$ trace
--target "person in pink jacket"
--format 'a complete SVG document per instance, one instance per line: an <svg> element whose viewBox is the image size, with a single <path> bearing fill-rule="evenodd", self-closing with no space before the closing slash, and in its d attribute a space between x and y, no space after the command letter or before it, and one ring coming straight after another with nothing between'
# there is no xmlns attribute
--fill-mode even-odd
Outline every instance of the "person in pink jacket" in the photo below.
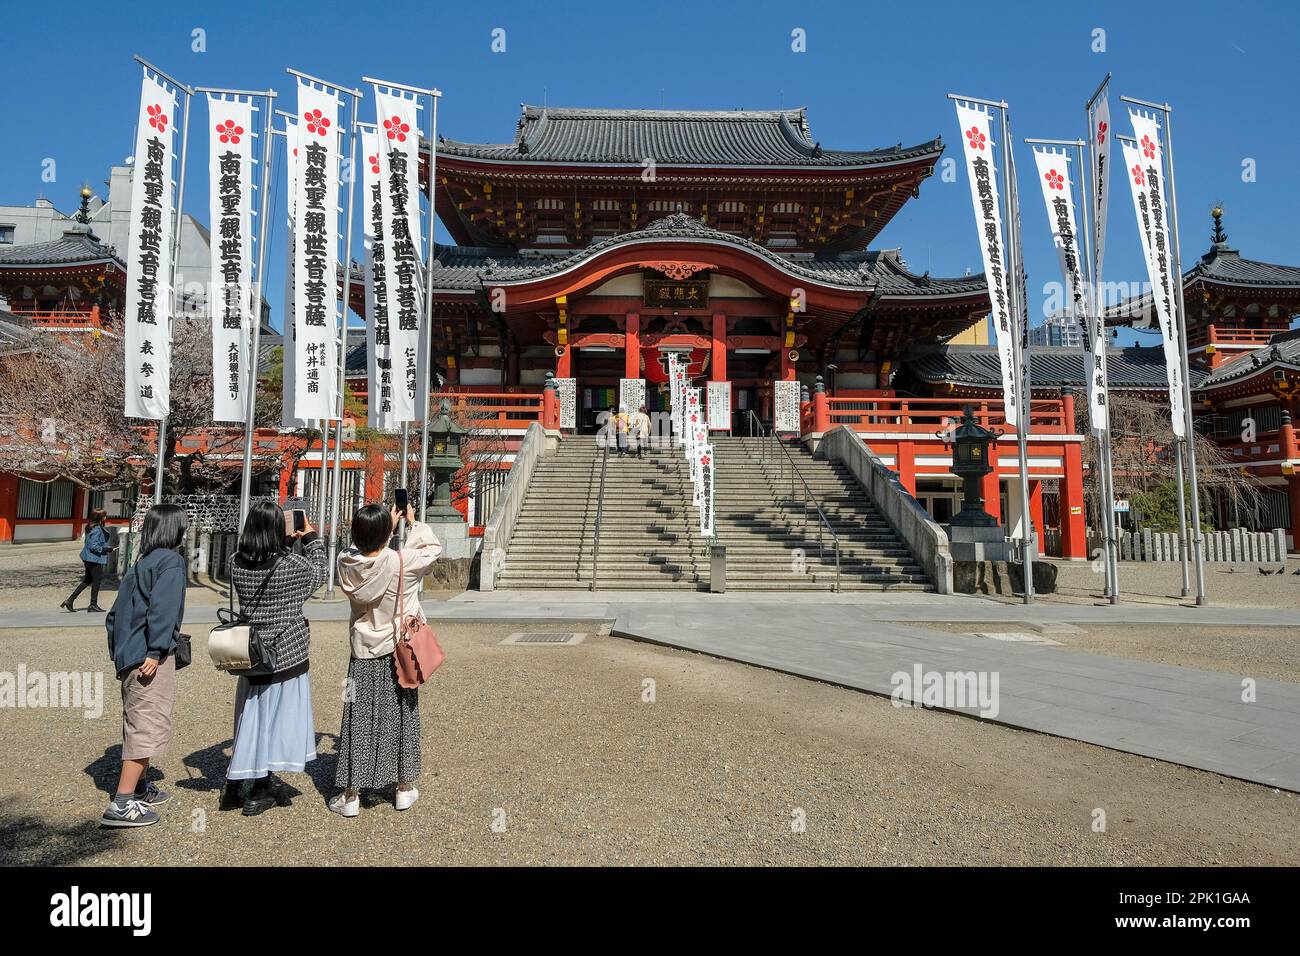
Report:
<svg viewBox="0 0 1300 956"><path fill-rule="evenodd" d="M419 797L415 783L421 771L421 736L417 689L399 687L394 659L397 619L399 570L402 582L404 614L419 613L419 591L422 578L431 571L443 548L428 525L416 521L410 506L404 516L379 504L370 504L357 511L351 526L352 546L342 552L337 559L337 580L351 603L350 626L351 652L335 778L341 792L329 801L329 809L349 818L360 813L360 790L396 786L395 803L397 810L407 810ZM404 517L410 530L401 552L389 546L399 518Z"/></svg>

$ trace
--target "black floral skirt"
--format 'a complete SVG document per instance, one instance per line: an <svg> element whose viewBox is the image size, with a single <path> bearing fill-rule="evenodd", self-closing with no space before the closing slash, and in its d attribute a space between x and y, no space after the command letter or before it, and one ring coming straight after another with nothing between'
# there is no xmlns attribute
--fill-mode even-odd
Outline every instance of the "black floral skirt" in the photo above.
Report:
<svg viewBox="0 0 1300 956"><path fill-rule="evenodd" d="M336 786L349 790L376 789L415 781L421 770L421 732L417 688L407 689L398 685L393 655L380 658L350 660L336 772Z"/></svg>

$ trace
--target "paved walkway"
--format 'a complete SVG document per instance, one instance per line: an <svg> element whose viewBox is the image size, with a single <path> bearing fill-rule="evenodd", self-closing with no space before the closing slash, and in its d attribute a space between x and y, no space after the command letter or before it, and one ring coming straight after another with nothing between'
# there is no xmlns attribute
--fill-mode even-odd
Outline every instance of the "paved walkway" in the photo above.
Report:
<svg viewBox="0 0 1300 956"><path fill-rule="evenodd" d="M1243 703L1243 676L1070 651L1060 647L1005 642L931 630L912 622L981 622L1038 627L1071 623L1296 626L1294 610L1138 605L1012 604L978 598L910 592L826 595L754 593L649 595L618 592L468 592L450 600L425 602L427 616L434 621L538 623L564 621L610 623L614 635L687 649L883 695L894 692L893 675L920 671L998 674L998 723L1060 736L1300 792L1300 684L1257 679L1254 703ZM88 615L42 610L4 612L0 628L85 626ZM307 615L314 620L344 620L349 612L346 602L313 602ZM216 606L188 607L187 625L215 623ZM980 707L970 704L940 708L975 716Z"/></svg>

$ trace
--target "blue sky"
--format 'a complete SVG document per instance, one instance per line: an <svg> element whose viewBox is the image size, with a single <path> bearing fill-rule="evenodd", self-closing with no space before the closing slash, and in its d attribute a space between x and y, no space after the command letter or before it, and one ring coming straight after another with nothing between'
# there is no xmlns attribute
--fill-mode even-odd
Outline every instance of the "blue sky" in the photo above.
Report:
<svg viewBox="0 0 1300 956"><path fill-rule="evenodd" d="M1300 265L1300 192L1295 179L1300 136L1296 115L1300 5L1288 2L1183 3L1163 5L928 2L923 4L745 2L531 3L451 4L322 2L314 3L130 4L128 10L89 3L7 4L0 51L10 83L0 126L0 203L29 203L42 193L70 212L83 179L97 185L129 154L141 72L129 57L137 52L189 84L278 89L290 107L293 87L285 65L358 87L363 74L442 89L439 132L459 140L497 142L511 139L520 102L568 106L700 108L807 107L814 136L829 148L867 148L943 137L957 162L959 134L948 91L1009 101L1015 135L1072 138L1084 134L1083 103L1108 70L1113 73L1112 111L1121 132L1129 133L1118 94L1172 103L1185 269L1209 246L1209 207L1222 200L1231 243L1252 258ZM950 276L981 269L964 170L951 183L934 176L881 234L877 247L900 247L914 271ZM1026 257L1034 319L1041 318L1042 286L1060 278L1028 148L1018 142ZM1117 190L1112 197L1106 280L1143 280L1130 197ZM197 105L185 210L206 220L205 106ZM267 294L279 325L281 230L275 231ZM41 182L44 158L58 159L58 182ZM806 30L807 52L792 52L791 32ZM491 52L495 28L505 29L506 53ZM206 31L206 53L191 50L194 29ZM1242 162L1254 160L1256 180L1243 183ZM1105 30L1105 52L1093 52L1094 30ZM365 103L361 118L373 119L373 103Z"/></svg>

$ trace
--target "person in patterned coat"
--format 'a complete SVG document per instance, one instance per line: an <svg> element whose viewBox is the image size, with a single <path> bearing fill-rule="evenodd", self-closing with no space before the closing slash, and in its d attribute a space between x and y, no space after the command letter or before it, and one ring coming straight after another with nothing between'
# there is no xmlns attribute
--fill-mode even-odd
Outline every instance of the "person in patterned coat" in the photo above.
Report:
<svg viewBox="0 0 1300 956"><path fill-rule="evenodd" d="M301 772L316 755L309 677L310 630L302 607L325 580L327 567L326 545L309 523L303 531L287 533L284 512L273 501L254 502L244 523L230 573L241 611L274 647L275 672L267 676L239 677L236 694L234 741L220 808L227 811L241 806L244 816L258 815L276 804L289 805L283 788L274 776L274 772Z"/></svg>

